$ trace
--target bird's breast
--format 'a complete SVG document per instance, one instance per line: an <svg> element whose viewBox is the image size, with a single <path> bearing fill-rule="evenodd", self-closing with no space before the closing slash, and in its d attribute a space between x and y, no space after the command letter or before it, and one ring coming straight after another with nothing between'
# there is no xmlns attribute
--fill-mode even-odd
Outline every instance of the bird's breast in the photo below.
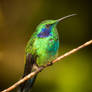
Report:
<svg viewBox="0 0 92 92"><path fill-rule="evenodd" d="M37 39L34 44L34 47L36 51L36 53L38 56L37 60L37 64L42 65L47 63L53 60L55 57L58 51L59 45L59 40L58 39L48 38L45 38L41 39Z"/></svg>
<svg viewBox="0 0 92 92"><path fill-rule="evenodd" d="M50 39L50 40L48 44L48 51L47 49L48 53L49 54L52 56L56 55L57 52L59 47L59 40L57 38L56 40Z"/></svg>
<svg viewBox="0 0 92 92"><path fill-rule="evenodd" d="M56 53L59 47L59 40L58 39L48 38L43 38L41 39L36 39L33 46L35 49L37 53L41 53L42 54L41 52L48 53L54 55L55 51Z"/></svg>

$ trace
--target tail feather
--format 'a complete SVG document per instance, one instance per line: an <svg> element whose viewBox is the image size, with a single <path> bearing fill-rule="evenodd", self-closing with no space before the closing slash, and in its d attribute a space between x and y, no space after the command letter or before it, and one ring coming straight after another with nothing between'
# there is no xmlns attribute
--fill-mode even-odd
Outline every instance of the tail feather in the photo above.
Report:
<svg viewBox="0 0 92 92"><path fill-rule="evenodd" d="M33 55L29 54L28 55L26 58L26 62L23 76L24 77L30 73L31 73L33 68L33 64L34 64L36 59L35 59ZM18 92L29 92L33 85L37 76L36 74L33 78L31 78L20 85L18 89Z"/></svg>
<svg viewBox="0 0 92 92"><path fill-rule="evenodd" d="M36 74L34 77L26 81L22 84L20 86L18 90L18 92L29 92L33 86L34 83L37 76Z"/></svg>

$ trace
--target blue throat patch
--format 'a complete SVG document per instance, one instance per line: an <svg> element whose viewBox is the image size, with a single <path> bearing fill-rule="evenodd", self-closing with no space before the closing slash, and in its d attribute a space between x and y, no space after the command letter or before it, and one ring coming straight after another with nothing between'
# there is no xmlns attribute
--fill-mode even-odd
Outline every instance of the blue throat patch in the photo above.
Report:
<svg viewBox="0 0 92 92"><path fill-rule="evenodd" d="M48 37L48 36L52 36L51 31L52 27L48 28L42 28L42 30L37 36L41 38Z"/></svg>

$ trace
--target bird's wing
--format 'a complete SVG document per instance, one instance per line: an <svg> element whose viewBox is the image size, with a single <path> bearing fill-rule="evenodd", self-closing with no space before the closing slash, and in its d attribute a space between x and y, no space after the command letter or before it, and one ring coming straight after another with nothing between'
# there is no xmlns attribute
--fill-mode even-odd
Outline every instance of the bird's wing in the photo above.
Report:
<svg viewBox="0 0 92 92"><path fill-rule="evenodd" d="M27 53L25 54L31 53L33 55L35 52L34 48L33 50L34 46L33 45L35 41L37 38L36 34L33 34L28 42L26 46L25 52Z"/></svg>
<svg viewBox="0 0 92 92"><path fill-rule="evenodd" d="M32 54L28 54L26 57L26 61L25 66L23 77L29 74L32 70L32 69L34 62L34 58Z"/></svg>
<svg viewBox="0 0 92 92"><path fill-rule="evenodd" d="M26 57L26 64L25 65L23 77L24 77L30 73L32 72L33 66L34 63L36 59L35 58L32 54L28 54ZM19 86L18 92L29 92L27 91L31 89L33 85L37 75L36 75L32 78L31 78L23 83Z"/></svg>

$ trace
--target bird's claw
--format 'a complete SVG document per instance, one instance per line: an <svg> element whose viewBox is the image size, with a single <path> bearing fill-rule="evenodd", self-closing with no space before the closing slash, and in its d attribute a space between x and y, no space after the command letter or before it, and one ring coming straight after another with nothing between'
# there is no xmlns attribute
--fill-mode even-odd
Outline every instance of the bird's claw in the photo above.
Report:
<svg viewBox="0 0 92 92"><path fill-rule="evenodd" d="M41 66L39 67L40 71L41 72L44 67L45 69L45 66Z"/></svg>
<svg viewBox="0 0 92 92"><path fill-rule="evenodd" d="M54 63L51 62L50 61L47 65L48 66L50 66Z"/></svg>

